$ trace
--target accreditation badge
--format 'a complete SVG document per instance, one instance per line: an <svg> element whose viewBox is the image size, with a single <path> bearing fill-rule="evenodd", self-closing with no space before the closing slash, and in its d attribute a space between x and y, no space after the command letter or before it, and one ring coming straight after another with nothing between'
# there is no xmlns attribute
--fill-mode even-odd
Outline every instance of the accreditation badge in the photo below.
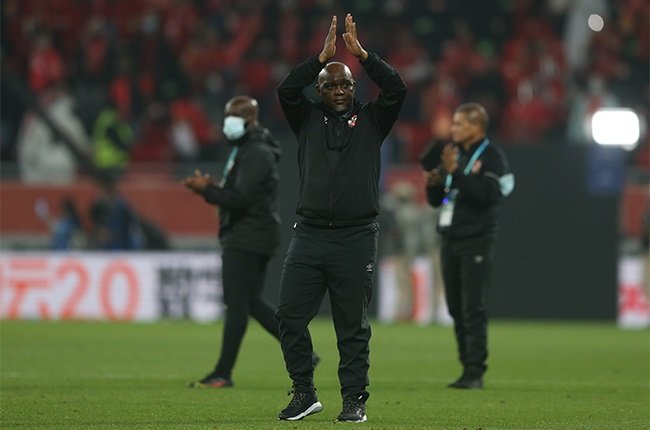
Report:
<svg viewBox="0 0 650 430"><path fill-rule="evenodd" d="M454 207L454 203L452 199L444 198L443 202L439 216L439 227L447 227L451 226L452 221L453 217Z"/></svg>

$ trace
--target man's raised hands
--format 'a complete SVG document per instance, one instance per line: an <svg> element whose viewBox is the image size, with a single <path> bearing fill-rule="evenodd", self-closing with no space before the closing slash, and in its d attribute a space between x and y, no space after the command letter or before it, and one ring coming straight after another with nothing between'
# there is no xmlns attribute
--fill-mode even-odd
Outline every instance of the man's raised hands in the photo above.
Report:
<svg viewBox="0 0 650 430"><path fill-rule="evenodd" d="M351 54L362 61L368 58L368 52L361 46L357 36L356 24L353 20L352 15L348 13L345 18L345 26L346 32L342 34L346 47ZM318 58L321 63L325 63L335 55L336 51L336 35L337 17L333 16L327 36L322 50Z"/></svg>

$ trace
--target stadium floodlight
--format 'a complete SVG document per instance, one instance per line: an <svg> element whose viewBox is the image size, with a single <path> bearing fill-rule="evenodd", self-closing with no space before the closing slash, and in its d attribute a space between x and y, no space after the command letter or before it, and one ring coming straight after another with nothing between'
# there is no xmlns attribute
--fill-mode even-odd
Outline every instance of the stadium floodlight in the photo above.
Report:
<svg viewBox="0 0 650 430"><path fill-rule="evenodd" d="M600 32L604 27L604 20L600 15L596 14L591 14L588 18L588 26L592 31L596 32Z"/></svg>
<svg viewBox="0 0 650 430"><path fill-rule="evenodd" d="M592 117L591 122L592 135L595 142L601 145L615 146L619 146L629 150L633 149L637 145L640 135L640 123L638 115L632 109L622 108L609 108L597 110Z"/></svg>

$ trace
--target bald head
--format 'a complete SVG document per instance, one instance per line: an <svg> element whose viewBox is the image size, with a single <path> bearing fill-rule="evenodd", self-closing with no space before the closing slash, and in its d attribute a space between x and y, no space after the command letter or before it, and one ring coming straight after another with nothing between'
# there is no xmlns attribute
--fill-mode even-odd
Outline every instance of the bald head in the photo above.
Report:
<svg viewBox="0 0 650 430"><path fill-rule="evenodd" d="M343 113L347 112L351 109L354 98L355 88L355 83L350 70L344 63L336 62L330 62L321 71L318 76L318 83L316 88L324 104L338 113Z"/></svg>
<svg viewBox="0 0 650 430"><path fill-rule="evenodd" d="M255 99L248 96L241 95L234 97L227 102L225 108L225 116L235 116L244 118L249 125L257 125L258 121L259 111L258 103Z"/></svg>
<svg viewBox="0 0 650 430"><path fill-rule="evenodd" d="M350 80L353 80L352 74L349 68L346 64L339 62L330 62L322 69L318 76L318 84L320 85L322 81L330 79L334 76L344 76Z"/></svg>

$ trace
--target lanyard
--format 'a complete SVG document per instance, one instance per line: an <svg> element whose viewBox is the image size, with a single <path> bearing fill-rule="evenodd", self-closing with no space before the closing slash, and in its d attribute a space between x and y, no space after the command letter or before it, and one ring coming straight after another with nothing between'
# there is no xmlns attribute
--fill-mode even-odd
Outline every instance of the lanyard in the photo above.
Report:
<svg viewBox="0 0 650 430"><path fill-rule="evenodd" d="M481 144L474 153L470 159L465 167L464 172L465 175L468 175L471 171L475 163L478 159L482 153L489 144L490 143L488 138L485 138ZM450 188L452 181L452 175L447 173L445 180L445 192L449 193Z"/></svg>
<svg viewBox="0 0 650 430"><path fill-rule="evenodd" d="M238 152L239 147L235 146L232 150L226 163L223 171L222 178L220 182L220 187L223 187L226 181L228 175L234 164L235 158Z"/></svg>

